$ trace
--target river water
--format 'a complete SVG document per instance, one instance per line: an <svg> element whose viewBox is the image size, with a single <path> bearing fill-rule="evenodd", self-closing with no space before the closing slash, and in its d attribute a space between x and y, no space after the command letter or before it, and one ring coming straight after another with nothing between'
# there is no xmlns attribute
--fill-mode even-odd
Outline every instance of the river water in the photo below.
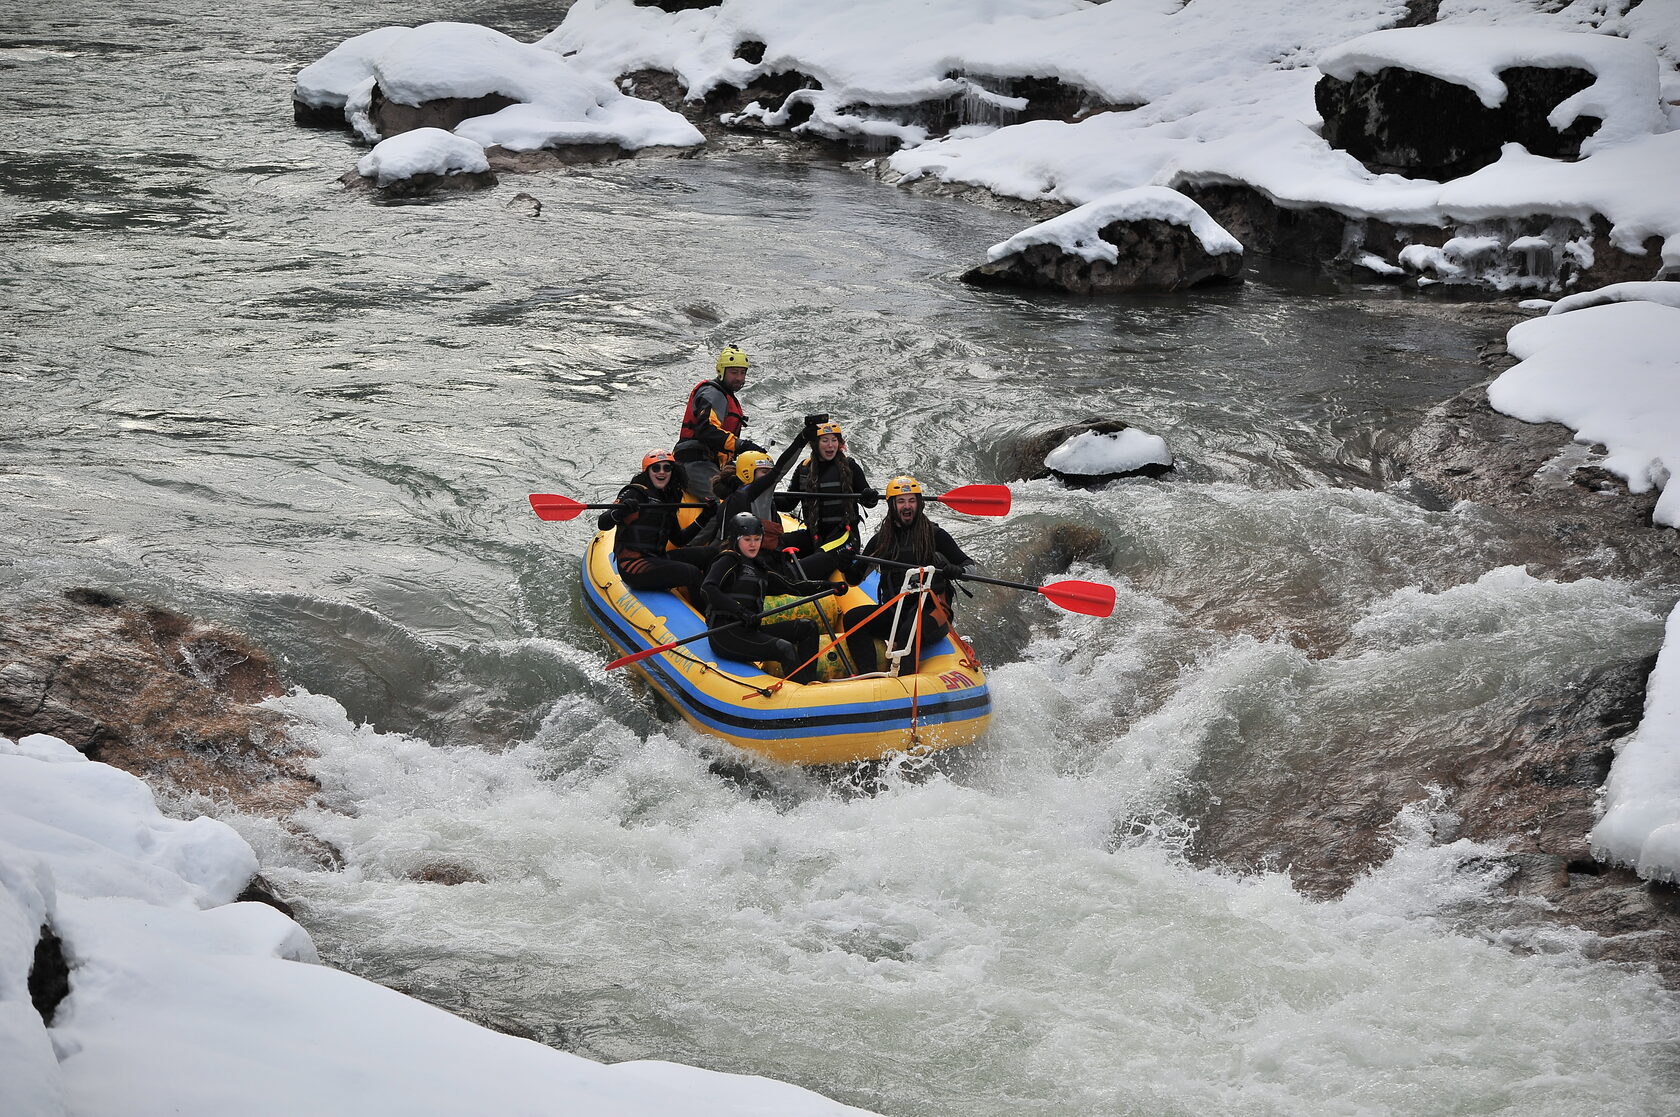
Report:
<svg viewBox="0 0 1680 1117"><path fill-rule="evenodd" d="M969 291L953 277L1023 222L1004 213L901 193L777 145L737 139L698 159L655 159L513 178L487 194L385 206L335 183L359 152L343 136L290 125L290 75L347 36L381 24L458 17L534 38L561 7L177 7L173 14L107 2L58 4L13 16L1 39L0 191L1 591L8 604L73 583L104 586L244 628L301 688L281 703L320 754L321 801L284 824L231 815L333 962L501 1027L600 1059L663 1058L787 1079L886 1114L1447 1113L1664 1113L1676 1088L1675 1000L1648 977L1587 960L1580 941L1503 900L1468 844L1430 845L1433 801L1395 820L1395 857L1332 903L1304 899L1285 877L1197 869L1183 856L1193 823L1175 811L1193 771L1217 793L1218 756L1257 754L1329 783L1368 733L1436 733L1456 712L1482 720L1654 651L1677 586L1588 579L1557 585L1522 572L1527 529L1471 506L1438 508L1397 485L1384 451L1428 406L1483 378L1474 353L1510 320L1500 311L1266 273L1236 291L1107 303ZM714 774L712 747L664 714L633 681L607 675L573 581L588 527L536 522L524 494L609 495L646 447L669 444L685 391L729 342L752 353L754 435L783 445L803 412L834 411L874 477L910 468L935 488L1000 478L1025 434L1094 413L1164 435L1182 463L1177 477L1078 493L1033 481L1005 523L944 519L990 572L1030 579L1063 573L1049 535L1080 528L1073 572L1118 585L1116 616L1098 622L996 590L967 605L968 629L993 671L997 714L989 737L939 773L891 772L877 795L804 773Z"/></svg>

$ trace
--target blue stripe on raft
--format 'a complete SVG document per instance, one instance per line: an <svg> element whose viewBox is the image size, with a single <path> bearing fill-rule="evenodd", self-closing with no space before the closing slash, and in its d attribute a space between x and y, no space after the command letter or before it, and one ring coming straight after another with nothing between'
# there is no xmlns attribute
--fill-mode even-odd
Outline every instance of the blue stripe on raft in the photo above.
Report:
<svg viewBox="0 0 1680 1117"><path fill-rule="evenodd" d="M870 702L776 710L722 702L693 686L683 674L673 669L660 655L640 662L667 698L722 734L768 740L792 736L814 737L859 732L889 732L911 728L911 697ZM918 727L970 720L990 712L989 689L984 683L955 692L936 691L918 698L914 721ZM614 643L627 652L654 646L614 610L588 576L586 555L584 577L587 606ZM701 619L671 592L650 590L640 601L656 615L664 615L673 637L679 638L700 631ZM709 641L703 640L691 645L699 659L709 658L721 665L734 662L703 653L710 652ZM741 674L762 675L758 667L741 665Z"/></svg>

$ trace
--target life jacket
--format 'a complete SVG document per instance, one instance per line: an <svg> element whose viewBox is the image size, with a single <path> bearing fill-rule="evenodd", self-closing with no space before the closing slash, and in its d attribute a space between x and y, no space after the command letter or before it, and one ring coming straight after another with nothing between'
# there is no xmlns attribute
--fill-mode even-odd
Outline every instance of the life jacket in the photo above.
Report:
<svg viewBox="0 0 1680 1117"><path fill-rule="evenodd" d="M807 497L801 505L802 517L815 540L826 541L837 535L845 528L856 525L860 520L855 499L835 496ZM829 493L851 492L851 468L842 468L838 457L832 462L821 462L814 455L803 461L793 480L793 488L797 491Z"/></svg>
<svg viewBox="0 0 1680 1117"><path fill-rule="evenodd" d="M662 555L671 536L679 527L676 508L653 508L644 503L618 528L615 538L615 553L633 552L650 556ZM631 484L624 490L639 489L647 501L674 501L679 497L667 497L646 486Z"/></svg>
<svg viewBox="0 0 1680 1117"><path fill-rule="evenodd" d="M709 384L716 386L725 399L726 409L722 416L715 416L718 426L729 435L738 437L742 427L747 422L747 416L735 394L724 388L720 380L713 378L700 381L694 385L687 400L679 434L679 441L697 440L701 428L713 425L710 421L701 419L697 412L696 403L699 391Z"/></svg>
<svg viewBox="0 0 1680 1117"><path fill-rule="evenodd" d="M767 574L760 558L739 557L725 584L720 587L725 595L735 602L742 613L750 614L762 611L764 598L769 588Z"/></svg>

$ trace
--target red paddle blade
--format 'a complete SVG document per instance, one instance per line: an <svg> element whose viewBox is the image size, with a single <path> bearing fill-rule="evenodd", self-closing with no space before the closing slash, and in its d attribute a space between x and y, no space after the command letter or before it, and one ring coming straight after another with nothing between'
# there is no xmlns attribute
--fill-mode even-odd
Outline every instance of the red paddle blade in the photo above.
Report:
<svg viewBox="0 0 1680 1117"><path fill-rule="evenodd" d="M528 496L532 509L539 518L545 521L568 521L577 517L585 508L584 504L562 495L533 493Z"/></svg>
<svg viewBox="0 0 1680 1117"><path fill-rule="evenodd" d="M971 515L1000 517L1008 514L1012 505L1012 493L1006 484L973 484L958 487L932 499L942 503L956 511Z"/></svg>
<svg viewBox="0 0 1680 1117"><path fill-rule="evenodd" d="M1116 602L1116 592L1113 586L1082 580L1066 580L1047 584L1039 589L1039 593L1055 604L1069 611L1100 617L1110 617Z"/></svg>
<svg viewBox="0 0 1680 1117"><path fill-rule="evenodd" d="M654 647L621 657L606 664L604 670L611 671L631 664L665 651L671 650L675 645L668 644Z"/></svg>

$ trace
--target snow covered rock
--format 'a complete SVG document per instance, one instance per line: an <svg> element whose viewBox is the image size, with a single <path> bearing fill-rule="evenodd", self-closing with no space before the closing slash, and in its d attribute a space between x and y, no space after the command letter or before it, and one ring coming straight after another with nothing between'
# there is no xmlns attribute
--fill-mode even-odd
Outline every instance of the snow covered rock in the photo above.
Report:
<svg viewBox="0 0 1680 1117"><path fill-rule="evenodd" d="M483 148L472 141L438 128L420 128L383 140L357 163L356 173L365 179L371 179L378 188L388 193L416 194L440 190L466 190L487 188L496 184Z"/></svg>
<svg viewBox="0 0 1680 1117"><path fill-rule="evenodd" d="M628 152L655 146L693 146L704 139L681 115L652 102L629 97L604 78L582 71L553 51L522 43L489 27L439 21L414 28L385 28L349 40L298 75L295 100L312 108L342 107L344 118L368 139L375 141L418 128L437 127L452 130L486 148L497 146L516 152L581 145L611 146Z"/></svg>
<svg viewBox="0 0 1680 1117"><path fill-rule="evenodd" d="M1158 477L1172 470L1174 459L1164 439L1133 427L1121 420L1093 417L1028 436L1009 452L1013 462L1012 475L1024 479L1038 479L1053 476L1073 486L1098 486L1116 478L1130 476Z"/></svg>
<svg viewBox="0 0 1680 1117"><path fill-rule="evenodd" d="M1104 481L1118 477L1141 474L1154 475L1172 468L1172 456L1163 438L1128 427L1112 433L1102 433L1088 430L1076 435L1059 445L1046 456L1044 465L1061 478L1082 482Z"/></svg>
<svg viewBox="0 0 1680 1117"><path fill-rule="evenodd" d="M1524 28L1433 25L1374 32L1327 51L1317 61L1323 76L1315 88L1315 103L1324 120L1323 137L1331 146L1347 151L1372 170L1440 180L1460 177L1498 161L1505 144L1518 143L1534 156L1574 160L1594 147L1664 130L1657 55L1650 47L1609 36Z"/></svg>
<svg viewBox="0 0 1680 1117"><path fill-rule="evenodd" d="M1195 203L1176 191L1161 187L1138 187L1105 196L1025 230L988 250L988 262L965 273L962 280L976 285L1045 288L1084 294L1177 290L1211 282L1231 281L1239 277L1243 262L1242 245Z"/></svg>

